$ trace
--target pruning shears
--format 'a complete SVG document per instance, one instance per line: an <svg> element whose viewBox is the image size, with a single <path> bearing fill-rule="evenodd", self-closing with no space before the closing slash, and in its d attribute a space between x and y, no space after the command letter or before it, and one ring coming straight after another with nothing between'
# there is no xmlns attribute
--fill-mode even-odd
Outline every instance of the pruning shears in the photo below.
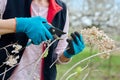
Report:
<svg viewBox="0 0 120 80"><path fill-rule="evenodd" d="M64 34L66 34L66 33L59 29L50 24L49 24L51 27L49 30L54 37L56 38Z"/></svg>
<svg viewBox="0 0 120 80"><path fill-rule="evenodd" d="M50 32L54 37L54 38L58 38L60 36L64 34L66 34L66 33L59 29L50 24L47 25L51 26L49 30ZM28 46L33 43L30 39L27 44L27 46Z"/></svg>

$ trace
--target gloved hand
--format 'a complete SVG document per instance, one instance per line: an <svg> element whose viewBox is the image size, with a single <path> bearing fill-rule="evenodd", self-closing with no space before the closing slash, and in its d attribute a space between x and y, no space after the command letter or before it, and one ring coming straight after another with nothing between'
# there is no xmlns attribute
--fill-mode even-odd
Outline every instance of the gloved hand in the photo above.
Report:
<svg viewBox="0 0 120 80"><path fill-rule="evenodd" d="M68 50L65 50L63 54L64 54L65 57L70 58L75 55L81 52L82 51L84 51L82 50L86 47L85 46L82 35L81 35L77 32L73 32L75 33L71 33L71 38L73 39L67 39L68 44L67 49Z"/></svg>
<svg viewBox="0 0 120 80"><path fill-rule="evenodd" d="M51 27L49 26L50 27L45 27L47 26L43 24L47 23L47 20L43 18L39 17L24 18L20 17L22 18L16 18L16 32L25 32L30 39L32 40L33 44L39 45L37 44L39 44L43 41L45 41L49 39L53 39L53 37L51 33L50 33L48 29Z"/></svg>

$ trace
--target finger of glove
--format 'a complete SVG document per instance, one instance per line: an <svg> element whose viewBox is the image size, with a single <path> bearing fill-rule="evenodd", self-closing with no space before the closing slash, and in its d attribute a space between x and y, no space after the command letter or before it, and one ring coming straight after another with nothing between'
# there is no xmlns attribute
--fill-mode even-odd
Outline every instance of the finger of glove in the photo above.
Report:
<svg viewBox="0 0 120 80"><path fill-rule="evenodd" d="M82 42L78 43L78 45L75 44L74 47L75 54L77 54L81 52L84 48L82 44L80 43ZM73 43L74 45L74 42Z"/></svg>
<svg viewBox="0 0 120 80"><path fill-rule="evenodd" d="M80 39L82 44L84 45L84 42L83 37L84 36L80 35Z"/></svg>
<svg viewBox="0 0 120 80"><path fill-rule="evenodd" d="M67 39L68 44L71 43L72 40L71 39Z"/></svg>
<svg viewBox="0 0 120 80"><path fill-rule="evenodd" d="M83 45L82 42L80 38L80 34L77 32L75 32L75 33L71 35L74 40L73 39L73 43L75 47L76 48L82 48Z"/></svg>
<svg viewBox="0 0 120 80"><path fill-rule="evenodd" d="M78 48L82 49L83 47L84 49L84 43L83 45L84 41L83 43L76 35L77 44Z"/></svg>
<svg viewBox="0 0 120 80"><path fill-rule="evenodd" d="M67 39L68 45L68 49L71 49L72 47L73 46L72 41L71 39Z"/></svg>
<svg viewBox="0 0 120 80"><path fill-rule="evenodd" d="M73 54L77 54L81 52L84 48L84 46L81 42L78 37L76 37L77 41L78 44L76 44L73 40L74 48L75 53Z"/></svg>
<svg viewBox="0 0 120 80"><path fill-rule="evenodd" d="M80 49L81 50L80 48L82 47L82 44L77 35L74 34L76 33L72 34L71 35L71 36L73 39L72 43L73 47L73 49ZM77 50L73 50L75 51ZM75 52L75 54L76 54L76 53Z"/></svg>
<svg viewBox="0 0 120 80"><path fill-rule="evenodd" d="M83 45L84 43L84 41L82 35L80 34L76 31L75 34L79 39L82 43Z"/></svg>
<svg viewBox="0 0 120 80"><path fill-rule="evenodd" d="M74 33L71 33L71 37L76 44L78 44L77 40L76 36L77 37Z"/></svg>
<svg viewBox="0 0 120 80"><path fill-rule="evenodd" d="M46 29L45 30L45 36L47 37L46 40L47 38L53 40L53 37L51 33Z"/></svg>
<svg viewBox="0 0 120 80"><path fill-rule="evenodd" d="M80 40L80 36L79 32L75 31L74 33Z"/></svg>
<svg viewBox="0 0 120 80"><path fill-rule="evenodd" d="M42 41L46 41L47 39L45 33L42 33L41 38Z"/></svg>
<svg viewBox="0 0 120 80"><path fill-rule="evenodd" d="M36 35L34 37L30 37L31 41L32 39L33 44L38 45L41 43L41 39L40 36Z"/></svg>
<svg viewBox="0 0 120 80"><path fill-rule="evenodd" d="M67 49L68 47L67 51L68 53L74 55L74 46L73 48L74 44L73 44L71 39L67 39L68 44Z"/></svg>
<svg viewBox="0 0 120 80"><path fill-rule="evenodd" d="M47 23L43 23L44 26L49 30L52 26L46 22Z"/></svg>
<svg viewBox="0 0 120 80"><path fill-rule="evenodd" d="M42 38L42 33L39 31L35 31L37 32L31 33L31 39L33 43L33 44L38 45L43 41Z"/></svg>

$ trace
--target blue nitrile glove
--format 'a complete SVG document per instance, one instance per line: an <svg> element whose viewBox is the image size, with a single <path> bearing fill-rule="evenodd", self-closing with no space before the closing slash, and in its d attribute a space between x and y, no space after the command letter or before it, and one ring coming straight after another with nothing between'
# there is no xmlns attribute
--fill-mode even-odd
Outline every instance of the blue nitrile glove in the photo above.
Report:
<svg viewBox="0 0 120 80"><path fill-rule="evenodd" d="M65 50L63 54L64 54L65 57L70 58L75 55L81 52L82 51L84 51L82 50L86 47L85 46L82 35L81 35L77 32L73 32L75 33L71 33L71 38L73 39L67 39L68 44L67 49L68 50Z"/></svg>
<svg viewBox="0 0 120 80"><path fill-rule="evenodd" d="M39 16L37 17L26 18L20 17L22 18L16 18L16 32L25 32L30 39L32 40L33 44L39 45L37 44L39 44L43 41L45 41L49 39L53 39L53 37L51 33L49 32L48 28L45 27L44 23L47 23L47 20Z"/></svg>

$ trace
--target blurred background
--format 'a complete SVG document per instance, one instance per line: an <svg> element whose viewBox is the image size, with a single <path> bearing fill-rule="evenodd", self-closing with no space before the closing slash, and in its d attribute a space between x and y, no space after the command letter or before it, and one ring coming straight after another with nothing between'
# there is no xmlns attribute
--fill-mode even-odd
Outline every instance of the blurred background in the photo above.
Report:
<svg viewBox="0 0 120 80"><path fill-rule="evenodd" d="M70 28L69 33L76 31L79 31L85 28L89 28L94 26L97 27L105 32L110 38L114 40L117 48L119 48L120 46L120 0L63 0L66 4L68 8L69 14L70 24ZM63 80L120 80L120 50L115 50L117 51L113 51L108 59L102 59L99 57L98 56L91 59L82 63L72 70L71 71L71 72L66 75ZM63 65L58 65L57 67L58 71L57 80L61 80L60 79L64 74L67 70L68 70L75 64L83 59L97 53L97 51L93 49L91 55L91 49L90 47L86 45L86 47L83 52L73 58L72 59L70 63ZM81 71L80 70L84 68L87 64L87 68L85 70ZM76 74L75 74L71 76L71 74L75 73L76 72L78 73Z"/></svg>
<svg viewBox="0 0 120 80"><path fill-rule="evenodd" d="M69 12L70 22L70 26L74 28L79 28L77 27L82 28L92 26L94 25L103 29L108 33L108 32L113 34L116 35L120 34L120 26L119 28L120 24L120 0L63 0L67 5Z"/></svg>

